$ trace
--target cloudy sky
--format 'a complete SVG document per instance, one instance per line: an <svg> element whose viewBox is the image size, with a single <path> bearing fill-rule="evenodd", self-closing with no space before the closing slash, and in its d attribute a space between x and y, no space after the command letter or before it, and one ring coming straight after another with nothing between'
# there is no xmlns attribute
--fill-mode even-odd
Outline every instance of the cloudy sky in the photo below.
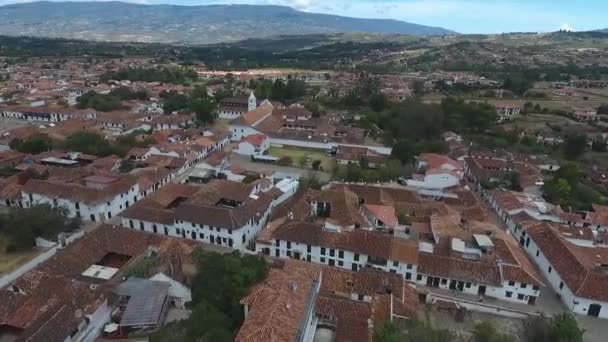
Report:
<svg viewBox="0 0 608 342"><path fill-rule="evenodd" d="M608 28L608 0L126 0L132 2L156 4L165 3L185 5L229 4L276 4L289 6L303 11L369 18L387 18L434 26L440 26L463 33L494 33L520 31L533 32L546 32L566 28L574 30L586 30ZM25 2L31 0L0 0L0 3Z"/></svg>

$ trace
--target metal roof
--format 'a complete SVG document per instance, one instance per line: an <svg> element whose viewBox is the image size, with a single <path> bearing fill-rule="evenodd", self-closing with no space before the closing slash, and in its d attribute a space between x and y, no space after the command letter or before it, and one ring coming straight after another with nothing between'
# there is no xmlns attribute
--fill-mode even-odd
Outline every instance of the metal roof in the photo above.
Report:
<svg viewBox="0 0 608 342"><path fill-rule="evenodd" d="M118 295L130 297L120 322L120 326L143 326L158 325L162 320L167 301L169 284L162 282L136 278L131 278L117 287L115 291Z"/></svg>

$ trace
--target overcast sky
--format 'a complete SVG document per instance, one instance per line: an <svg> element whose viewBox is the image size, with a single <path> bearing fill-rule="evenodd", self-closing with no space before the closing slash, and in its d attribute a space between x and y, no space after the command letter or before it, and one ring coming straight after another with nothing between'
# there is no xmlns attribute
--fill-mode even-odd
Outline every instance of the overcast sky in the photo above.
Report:
<svg viewBox="0 0 608 342"><path fill-rule="evenodd" d="M439 26L463 33L494 33L520 31L533 32L546 32L566 28L576 30L589 30L603 28L608 28L608 0L128 0L132 2L156 4L165 3L184 5L230 4L277 4L290 6L303 11L369 18L387 18L434 26ZM0 3L26 2L30 0L0 0Z"/></svg>

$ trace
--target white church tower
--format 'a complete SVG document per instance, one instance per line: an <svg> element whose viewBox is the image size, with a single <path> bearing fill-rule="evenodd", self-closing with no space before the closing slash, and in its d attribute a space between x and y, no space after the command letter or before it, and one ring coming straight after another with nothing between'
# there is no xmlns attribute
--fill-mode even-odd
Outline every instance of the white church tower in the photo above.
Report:
<svg viewBox="0 0 608 342"><path fill-rule="evenodd" d="M249 97L248 102L248 111L252 111L256 109L257 107L257 100L253 92L254 91L252 91Z"/></svg>

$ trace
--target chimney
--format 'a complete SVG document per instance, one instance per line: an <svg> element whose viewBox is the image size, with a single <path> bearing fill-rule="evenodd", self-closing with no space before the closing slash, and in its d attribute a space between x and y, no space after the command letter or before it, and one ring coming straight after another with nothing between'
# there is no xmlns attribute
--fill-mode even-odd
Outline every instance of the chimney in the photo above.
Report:
<svg viewBox="0 0 608 342"><path fill-rule="evenodd" d="M296 282L292 282L290 286L293 292L295 292L297 289L297 284Z"/></svg>

